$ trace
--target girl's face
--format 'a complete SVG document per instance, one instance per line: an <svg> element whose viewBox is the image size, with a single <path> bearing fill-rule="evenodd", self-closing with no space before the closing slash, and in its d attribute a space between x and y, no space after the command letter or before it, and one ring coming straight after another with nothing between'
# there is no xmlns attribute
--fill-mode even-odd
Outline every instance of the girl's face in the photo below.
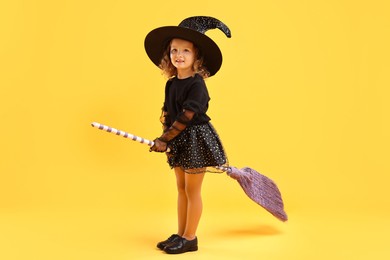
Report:
<svg viewBox="0 0 390 260"><path fill-rule="evenodd" d="M193 65L195 61L196 57L196 51L194 46L193 43L185 40L179 39L174 39L171 41L170 50L170 56L171 62L173 65L177 70L179 76L185 76L192 75L194 71L193 69Z"/></svg>

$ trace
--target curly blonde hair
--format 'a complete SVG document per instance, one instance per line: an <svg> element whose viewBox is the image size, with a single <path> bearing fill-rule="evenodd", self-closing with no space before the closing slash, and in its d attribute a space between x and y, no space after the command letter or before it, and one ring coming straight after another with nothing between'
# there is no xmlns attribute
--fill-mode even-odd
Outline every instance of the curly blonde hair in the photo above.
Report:
<svg viewBox="0 0 390 260"><path fill-rule="evenodd" d="M166 76L169 79L173 77L177 76L177 71L176 67L172 64L170 57L171 40L167 45L163 54L159 67L162 71L162 74ZM193 68L194 72L200 75L204 78L208 78L210 74L206 67L203 64L203 57L201 57L199 49L194 43L193 46L194 44L195 55L196 59L193 65Z"/></svg>

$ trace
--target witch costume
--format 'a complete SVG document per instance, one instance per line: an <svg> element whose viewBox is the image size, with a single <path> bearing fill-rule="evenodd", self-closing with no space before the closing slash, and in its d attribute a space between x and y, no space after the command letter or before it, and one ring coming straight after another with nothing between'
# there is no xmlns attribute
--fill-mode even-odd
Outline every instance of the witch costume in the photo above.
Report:
<svg viewBox="0 0 390 260"><path fill-rule="evenodd" d="M167 143L171 151L167 154L170 167L180 167L187 173L222 172L228 165L227 156L217 133L210 122L210 118L207 114L208 106L210 99L206 85L202 76L196 73L194 76L183 79L175 77L168 80L165 87L165 99L160 120L164 126L164 133L157 140ZM155 65L160 66L164 53L173 38L178 38L192 42L198 49L203 59L203 64L209 72L209 76L216 75L222 64L222 54L217 44L204 33L208 30L217 28L224 32L226 36L230 38L231 34L229 28L220 21L212 17L200 16L196 16L185 19L177 26L170 26L160 27L151 31L145 38L145 49L149 57ZM193 111L193 116L188 116L188 111Z"/></svg>
<svg viewBox="0 0 390 260"><path fill-rule="evenodd" d="M227 158L218 135L213 127L207 114L208 104L210 98L204 80L198 73L192 77L181 79L175 77L168 80L165 89L165 97L161 120L164 126L164 134L153 141L95 122L91 123L93 127L154 147L158 140L168 144L168 162L171 167L181 167L186 173L203 173L207 171L223 171L238 182L248 197L261 206L281 221L287 221L288 217L284 209L284 204L278 187L274 181L252 168L246 167L240 169L228 165ZM212 76L216 74L222 65L222 55L217 45L204 34L207 30L218 28L224 32L227 37L231 37L229 28L217 19L210 17L198 16L187 18L177 26L160 27L150 32L145 39L145 48L149 57L155 65L159 66L163 57L164 53L172 39L177 38L193 42L200 52L204 60L204 64ZM158 242L157 247L170 254L175 254L198 250L197 239L191 240L182 239L178 234L174 234L164 241ZM191 111L190 116L187 111Z"/></svg>

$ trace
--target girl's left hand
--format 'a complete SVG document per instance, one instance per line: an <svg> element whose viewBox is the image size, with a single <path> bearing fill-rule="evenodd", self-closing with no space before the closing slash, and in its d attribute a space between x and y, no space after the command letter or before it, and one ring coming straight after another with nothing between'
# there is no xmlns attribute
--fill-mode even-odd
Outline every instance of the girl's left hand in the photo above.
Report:
<svg viewBox="0 0 390 260"><path fill-rule="evenodd" d="M152 152L152 151L157 152L161 152L161 153L166 151L167 149L167 143L160 140L161 139L156 138L154 141L154 145L151 147L149 151Z"/></svg>

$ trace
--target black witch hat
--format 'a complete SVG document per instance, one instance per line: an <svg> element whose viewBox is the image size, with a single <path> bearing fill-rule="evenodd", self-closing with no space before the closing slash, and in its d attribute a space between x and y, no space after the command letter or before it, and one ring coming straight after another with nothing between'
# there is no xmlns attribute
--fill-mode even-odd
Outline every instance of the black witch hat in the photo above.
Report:
<svg viewBox="0 0 390 260"><path fill-rule="evenodd" d="M149 57L155 65L159 66L163 57L164 52L172 38L178 38L193 42L195 46L199 49L204 59L203 65L207 68L211 76L217 73L221 66L222 62L222 54L217 44L212 39L205 35L206 30L218 28L229 38L231 37L230 29L223 23L216 18L205 16L195 16L184 19L178 26L166 26L157 28L148 33L144 43L145 49Z"/></svg>

